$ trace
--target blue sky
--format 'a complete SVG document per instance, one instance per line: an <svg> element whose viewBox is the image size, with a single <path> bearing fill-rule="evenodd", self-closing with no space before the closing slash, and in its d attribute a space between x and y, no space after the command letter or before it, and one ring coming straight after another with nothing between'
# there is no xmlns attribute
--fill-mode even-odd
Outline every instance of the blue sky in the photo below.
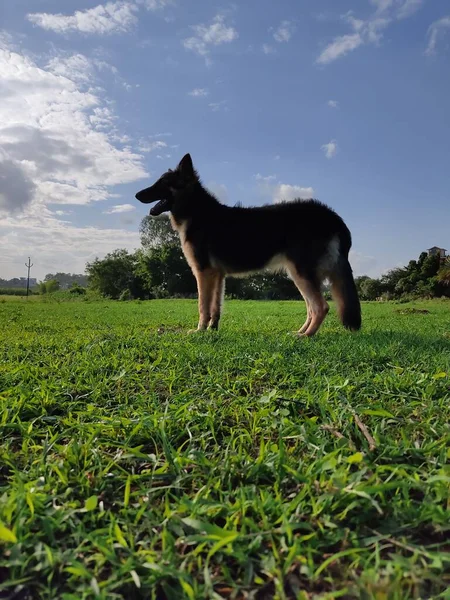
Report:
<svg viewBox="0 0 450 600"><path fill-rule="evenodd" d="M201 0L121 0L99 4L99 0L21 0L0 4L0 277L23 276L23 262L31 254L37 278L56 271L83 272L85 262L119 247L136 248L139 244L138 227L147 210L133 199L135 193L190 151L205 184L226 203L259 204L314 196L334 207L348 223L353 235L352 263L356 274L377 275L414 257L433 244L450 248L450 149L450 6L442 0L364 0L354 1L250 0L242 4Z"/></svg>

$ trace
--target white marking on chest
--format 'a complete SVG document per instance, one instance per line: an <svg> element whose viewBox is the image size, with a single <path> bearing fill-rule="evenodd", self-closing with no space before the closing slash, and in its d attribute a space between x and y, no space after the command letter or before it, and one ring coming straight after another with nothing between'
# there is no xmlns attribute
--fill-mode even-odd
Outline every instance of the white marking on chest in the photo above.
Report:
<svg viewBox="0 0 450 600"><path fill-rule="evenodd" d="M189 224L189 220L182 221L180 224L176 222L172 215L170 215L170 219L172 224L173 229L177 231L179 235L183 253L185 257L187 262L192 270L194 274L198 271L198 266L195 257L194 249L192 244L186 240L187 231Z"/></svg>

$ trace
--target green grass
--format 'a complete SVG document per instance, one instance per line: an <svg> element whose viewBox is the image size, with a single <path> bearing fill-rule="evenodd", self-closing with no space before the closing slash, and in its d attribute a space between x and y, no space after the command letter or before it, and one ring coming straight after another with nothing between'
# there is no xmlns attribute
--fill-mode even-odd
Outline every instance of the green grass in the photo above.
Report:
<svg viewBox="0 0 450 600"><path fill-rule="evenodd" d="M196 302L187 301L43 303L12 300L0 304L0 597L62 599L113 598L199 599L204 598L377 598L381 599L444 598L450 582L450 507L449 494L450 302L363 305L364 329L356 335L343 331L332 311L316 339L297 339L286 334L302 325L305 309L303 302L227 302L221 331L189 335L185 331L196 324ZM429 310L428 315L411 311L410 307Z"/></svg>

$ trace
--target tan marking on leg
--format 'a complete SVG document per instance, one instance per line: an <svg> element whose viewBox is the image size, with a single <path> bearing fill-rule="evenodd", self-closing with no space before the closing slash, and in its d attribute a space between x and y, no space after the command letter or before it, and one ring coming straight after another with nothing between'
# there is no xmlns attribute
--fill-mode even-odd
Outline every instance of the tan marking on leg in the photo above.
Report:
<svg viewBox="0 0 450 600"><path fill-rule="evenodd" d="M308 300L305 297L305 303L307 311L307 316L305 322L301 328L300 327L299 333L301 334L305 333L309 326L311 322L312 318L312 313L310 309Z"/></svg>
<svg viewBox="0 0 450 600"><path fill-rule="evenodd" d="M195 276L197 276L198 266L195 256L193 245L189 242L182 242L182 250L187 262L189 265Z"/></svg>
<svg viewBox="0 0 450 600"><path fill-rule="evenodd" d="M209 325L209 329L218 329L222 306L223 302L225 283L224 275L220 272L217 272L215 279L210 310L211 318Z"/></svg>
<svg viewBox="0 0 450 600"><path fill-rule="evenodd" d="M329 311L329 307L323 298L321 294L320 295L324 303L320 309L313 315L311 322L307 330L302 334L308 337L312 337L318 330L326 317Z"/></svg>
<svg viewBox="0 0 450 600"><path fill-rule="evenodd" d="M211 319L211 306L214 289L214 285L217 278L217 271L209 268L202 271L198 271L195 273L197 281L198 291L198 297L199 317L198 330L202 330L206 329Z"/></svg>
<svg viewBox="0 0 450 600"><path fill-rule="evenodd" d="M292 279L307 303L308 307L308 317L303 327L300 329L299 334L310 337L314 335L320 327L328 312L329 306L323 297L319 287L309 280L300 275L294 265L291 265L287 268Z"/></svg>

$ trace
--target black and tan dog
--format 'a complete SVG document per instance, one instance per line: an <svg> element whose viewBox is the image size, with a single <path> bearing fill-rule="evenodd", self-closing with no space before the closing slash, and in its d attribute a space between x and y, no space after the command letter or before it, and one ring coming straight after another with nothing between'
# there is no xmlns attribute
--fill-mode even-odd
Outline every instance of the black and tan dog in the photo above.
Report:
<svg viewBox="0 0 450 600"><path fill-rule="evenodd" d="M330 280L333 297L336 301L340 318L345 328L357 331L361 326L361 309L348 257L351 244L351 234L344 222L333 210L315 200L298 201L251 208L225 206L203 187L188 153L175 169L167 171L151 186L136 194L136 198L143 203L159 202L149 211L154 217L170 210L173 228L178 231L185 256L197 280L199 301L199 330L218 327L224 292L224 280L227 275L244 275L267 269L285 269L306 301L307 319L298 334L309 336L315 335L330 309L321 292L321 284L326 279Z"/></svg>

